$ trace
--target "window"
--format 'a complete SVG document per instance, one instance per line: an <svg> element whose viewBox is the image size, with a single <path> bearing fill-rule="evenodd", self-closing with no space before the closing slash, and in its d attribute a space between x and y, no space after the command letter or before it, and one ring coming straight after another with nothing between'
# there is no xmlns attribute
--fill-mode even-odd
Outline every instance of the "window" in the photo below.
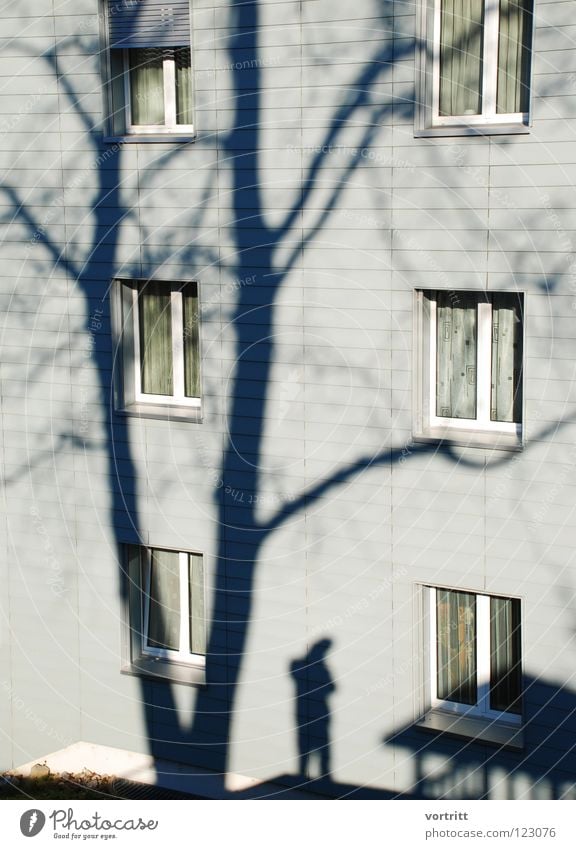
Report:
<svg viewBox="0 0 576 849"><path fill-rule="evenodd" d="M443 132L451 134L474 131L507 132L525 128L529 122L532 30L533 26L533 0L423 0L420 89L417 133Z"/></svg>
<svg viewBox="0 0 576 849"><path fill-rule="evenodd" d="M523 744L522 711L521 602L517 599L445 588L427 587L424 591L426 632L425 637L427 665L425 672L427 682L424 714L417 724L421 727L520 749Z"/></svg>
<svg viewBox="0 0 576 849"><path fill-rule="evenodd" d="M521 655L520 600L476 594L449 589L430 588L431 706L447 710L514 722L521 716Z"/></svg>
<svg viewBox="0 0 576 849"><path fill-rule="evenodd" d="M203 670L205 665L206 639L204 574L202 554L129 545L126 548L127 570L129 589L128 637L124 671L168 677L190 683L200 683L204 678L187 668Z"/></svg>
<svg viewBox="0 0 576 849"><path fill-rule="evenodd" d="M192 109L192 79L190 37L189 0L170 0L160 3L156 0L107 0L106 11L108 46L108 64L109 134L113 136L175 136L190 137L194 131Z"/></svg>
<svg viewBox="0 0 576 849"><path fill-rule="evenodd" d="M146 134L162 132L194 132L191 109L191 73L189 48L139 48L130 50L111 51L111 59L114 98L113 111L117 134Z"/></svg>
<svg viewBox="0 0 576 849"><path fill-rule="evenodd" d="M188 418L197 416L200 411L200 372L198 290L196 282L179 283L149 280L145 281L118 281L115 300L115 314L121 353L117 363L121 373L117 381L117 406L129 412L171 414Z"/></svg>
<svg viewBox="0 0 576 849"><path fill-rule="evenodd" d="M522 432L523 294L514 293L485 293L435 290L417 292L417 326L418 356L420 360L416 390L419 396L416 400L416 437L463 439L470 443L516 447L521 444Z"/></svg>

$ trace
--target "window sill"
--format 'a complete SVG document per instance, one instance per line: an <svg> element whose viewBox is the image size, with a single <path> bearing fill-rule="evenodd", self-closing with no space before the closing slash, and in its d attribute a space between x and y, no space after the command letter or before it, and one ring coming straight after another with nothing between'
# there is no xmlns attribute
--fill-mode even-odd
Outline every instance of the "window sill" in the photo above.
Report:
<svg viewBox="0 0 576 849"><path fill-rule="evenodd" d="M463 447L473 447L511 451L520 451L524 448L522 438L514 434L492 431L472 430L452 428L433 427L422 433L413 435L413 441L417 443L436 443L440 442Z"/></svg>
<svg viewBox="0 0 576 849"><path fill-rule="evenodd" d="M134 403L122 408L116 410L117 414L125 416L141 418L142 419L153 419L186 421L196 423L202 423L203 420L201 407L184 406L173 404Z"/></svg>
<svg viewBox="0 0 576 849"><path fill-rule="evenodd" d="M204 663L192 664L186 664L159 658L142 656L136 660L122 667L121 673L127 675L165 680L170 682L195 686L206 686L206 672Z"/></svg>
<svg viewBox="0 0 576 849"><path fill-rule="evenodd" d="M526 124L486 124L484 125L442 125L423 128L415 128L414 133L414 138L429 137L439 137L503 135L526 134L531 133L531 127Z"/></svg>
<svg viewBox="0 0 576 849"><path fill-rule="evenodd" d="M129 134L113 136L104 136L103 142L107 144L154 143L167 143L184 144L196 142L196 135L182 135L166 133L156 133L154 134Z"/></svg>
<svg viewBox="0 0 576 849"><path fill-rule="evenodd" d="M524 733L521 725L509 724L499 720L492 720L465 715L459 715L439 710L430 710L423 718L416 723L416 727L432 732L446 734L452 736L469 738L485 743L516 750L524 749Z"/></svg>

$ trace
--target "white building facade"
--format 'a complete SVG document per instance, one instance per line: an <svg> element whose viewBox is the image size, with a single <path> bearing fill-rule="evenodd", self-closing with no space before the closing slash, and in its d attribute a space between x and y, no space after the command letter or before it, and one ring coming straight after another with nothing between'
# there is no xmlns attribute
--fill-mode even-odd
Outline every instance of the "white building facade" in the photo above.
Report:
<svg viewBox="0 0 576 849"><path fill-rule="evenodd" d="M573 0L415 1L244 0L13 0L3 6L0 110L2 250L2 596L0 676L0 767L10 769L81 742L160 762L158 782L174 769L183 788L200 769L215 796L233 786L300 787L319 794L430 798L572 798L576 795L574 654L576 245L576 31Z"/></svg>

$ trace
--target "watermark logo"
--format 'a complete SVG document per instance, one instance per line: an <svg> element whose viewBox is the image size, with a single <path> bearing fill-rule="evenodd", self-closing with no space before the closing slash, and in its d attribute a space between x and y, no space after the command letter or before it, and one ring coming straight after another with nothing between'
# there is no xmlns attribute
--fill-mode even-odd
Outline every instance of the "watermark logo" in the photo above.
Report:
<svg viewBox="0 0 576 849"><path fill-rule="evenodd" d="M22 814L20 821L20 828L23 835L29 837L35 837L41 832L44 827L46 820L46 818L43 812L37 809L31 809Z"/></svg>

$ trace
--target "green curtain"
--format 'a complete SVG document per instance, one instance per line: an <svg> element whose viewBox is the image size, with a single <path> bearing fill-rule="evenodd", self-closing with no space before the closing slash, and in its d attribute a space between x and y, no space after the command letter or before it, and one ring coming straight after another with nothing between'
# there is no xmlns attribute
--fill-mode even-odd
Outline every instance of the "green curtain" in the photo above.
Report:
<svg viewBox="0 0 576 849"><path fill-rule="evenodd" d="M490 705L493 710L504 710L520 714L521 680L521 664L520 649L521 645L520 624L520 601L515 599L491 598L490 603L491 674Z"/></svg>
<svg viewBox="0 0 576 849"><path fill-rule="evenodd" d="M190 48L175 48L176 84L176 116L177 124L182 124L191 125L193 122L192 109L192 85L191 62L191 53Z"/></svg>
<svg viewBox="0 0 576 849"><path fill-rule="evenodd" d="M445 590L436 590L437 640L437 692L438 698L472 705L477 703L476 640L476 600L474 594Z"/></svg>
<svg viewBox="0 0 576 849"><path fill-rule="evenodd" d="M192 653L202 654L206 652L204 590L203 557L197 554L190 554L189 558L190 628L190 649Z"/></svg>
<svg viewBox="0 0 576 849"><path fill-rule="evenodd" d="M482 61L483 39L483 10L484 0L441 0L440 87L439 110L441 116L466 115L480 114L482 110Z"/></svg>
<svg viewBox="0 0 576 849"><path fill-rule="evenodd" d="M497 113L513 113L526 112L528 108L532 19L532 0L500 0L500 22L498 62Z"/></svg>
<svg viewBox="0 0 576 849"><path fill-rule="evenodd" d="M184 361L185 393L186 397L200 397L200 367L199 344L199 326L197 285L193 283L185 286L182 293L183 301L183 315Z"/></svg>
<svg viewBox="0 0 576 849"><path fill-rule="evenodd" d="M166 284L149 281L139 295L140 354L141 360L141 380L142 392L146 394L173 395L173 364L170 292Z"/></svg>
<svg viewBox="0 0 576 849"><path fill-rule="evenodd" d="M492 356L491 399L491 420L505 422L521 422L522 402L521 386L522 364L522 320L519 299L516 295L498 294L492 297Z"/></svg>
<svg viewBox="0 0 576 849"><path fill-rule="evenodd" d="M130 82L132 121L132 125L163 125L165 121L163 71L163 51L156 48L140 48L130 50Z"/></svg>
<svg viewBox="0 0 576 849"><path fill-rule="evenodd" d="M148 630L148 644L153 647L175 650L180 650L180 590L179 553L154 549L151 554L151 567Z"/></svg>
<svg viewBox="0 0 576 849"><path fill-rule="evenodd" d="M477 348L477 303L474 297L463 293L439 292L437 299L437 357L436 416L444 417L471 419L476 418L476 370Z"/></svg>

